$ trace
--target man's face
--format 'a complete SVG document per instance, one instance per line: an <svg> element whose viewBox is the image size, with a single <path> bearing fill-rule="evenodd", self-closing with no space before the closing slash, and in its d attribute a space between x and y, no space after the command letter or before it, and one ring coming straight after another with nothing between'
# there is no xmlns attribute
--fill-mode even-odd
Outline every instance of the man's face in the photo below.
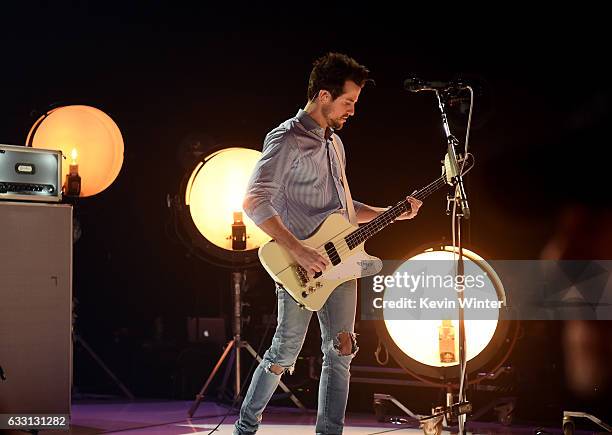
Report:
<svg viewBox="0 0 612 435"><path fill-rule="evenodd" d="M335 130L339 130L343 127L349 116L353 116L355 112L355 104L356 104L362 88L353 81L346 81L343 88L343 93L334 100L332 100L331 94L327 93L326 98L322 100L322 113L329 127L333 128Z"/></svg>

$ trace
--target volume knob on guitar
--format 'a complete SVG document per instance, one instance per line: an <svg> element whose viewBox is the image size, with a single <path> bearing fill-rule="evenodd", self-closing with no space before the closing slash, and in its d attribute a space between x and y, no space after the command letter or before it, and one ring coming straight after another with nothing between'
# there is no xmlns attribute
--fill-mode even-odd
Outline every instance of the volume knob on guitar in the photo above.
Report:
<svg viewBox="0 0 612 435"><path fill-rule="evenodd" d="M315 287L311 286L309 286L306 290L302 292L302 297L305 298L315 291Z"/></svg>

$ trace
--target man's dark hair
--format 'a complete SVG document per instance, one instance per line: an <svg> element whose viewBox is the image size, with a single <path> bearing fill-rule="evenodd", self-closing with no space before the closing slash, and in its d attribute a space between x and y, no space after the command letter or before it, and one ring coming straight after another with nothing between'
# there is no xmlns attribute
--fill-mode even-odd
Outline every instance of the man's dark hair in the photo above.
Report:
<svg viewBox="0 0 612 435"><path fill-rule="evenodd" d="M307 96L309 100L313 100L318 94L320 90L325 90L329 91L334 99L343 93L344 83L348 80L355 82L359 86L364 86L366 82L371 81L368 77L369 71L365 66L361 65L352 58L344 54L330 52L316 60L313 64L313 68L310 75Z"/></svg>

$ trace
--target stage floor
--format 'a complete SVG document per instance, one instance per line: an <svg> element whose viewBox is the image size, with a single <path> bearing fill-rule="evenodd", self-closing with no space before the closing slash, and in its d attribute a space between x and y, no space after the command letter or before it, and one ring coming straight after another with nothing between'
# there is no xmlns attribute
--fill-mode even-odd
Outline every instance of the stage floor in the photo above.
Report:
<svg viewBox="0 0 612 435"><path fill-rule="evenodd" d="M211 402L203 402L192 420L187 419L187 412L191 405L192 401L150 401L122 402L102 401L74 402L72 409L72 422L70 434L84 435L106 433L131 434L196 435L206 435L217 426L230 407L220 406ZM303 413L296 408L290 408L269 406L265 413L258 434L269 435L285 434L298 435L314 435L315 410ZM344 435L403 434L421 434L424 432L414 425L410 426L378 422L373 414L362 414L348 413ZM471 422L469 432L476 434L535 434L535 427L508 427L498 424ZM234 410L214 434L219 435L230 435L238 413ZM66 431L46 431L41 434L66 434ZM548 429L545 433L561 433L560 429Z"/></svg>

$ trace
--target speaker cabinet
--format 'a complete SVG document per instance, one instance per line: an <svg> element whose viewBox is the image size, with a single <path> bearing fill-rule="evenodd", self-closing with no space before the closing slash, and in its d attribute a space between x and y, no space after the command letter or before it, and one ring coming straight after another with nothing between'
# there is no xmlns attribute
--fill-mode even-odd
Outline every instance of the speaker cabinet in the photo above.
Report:
<svg viewBox="0 0 612 435"><path fill-rule="evenodd" d="M0 414L24 413L49 414L70 414L72 371L72 211L71 205L0 202L0 366L6 379L0 379Z"/></svg>

